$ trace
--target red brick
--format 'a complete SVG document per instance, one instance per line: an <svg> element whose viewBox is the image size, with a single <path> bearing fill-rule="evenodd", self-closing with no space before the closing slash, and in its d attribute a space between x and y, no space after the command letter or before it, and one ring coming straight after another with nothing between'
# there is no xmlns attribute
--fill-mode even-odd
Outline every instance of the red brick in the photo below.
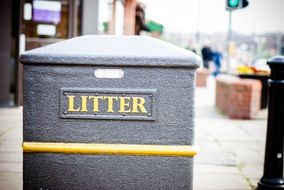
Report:
<svg viewBox="0 0 284 190"><path fill-rule="evenodd" d="M216 100L215 98L216 107L222 112L226 114L231 118L238 119L250 119L256 116L260 108L261 89L261 85L260 81L252 79L241 79L233 76L227 75L222 75L216 78Z"/></svg>
<svg viewBox="0 0 284 190"><path fill-rule="evenodd" d="M230 96L230 87L233 82L237 80L239 80L239 78L233 76L227 75L219 75L216 79L216 91L215 104L216 106L221 112L226 113L228 109L229 105L229 100L228 100Z"/></svg>
<svg viewBox="0 0 284 190"><path fill-rule="evenodd" d="M201 68L203 69L198 69L196 72L196 86L199 87L206 87L207 85L207 77L208 77L210 73L208 69L207 69Z"/></svg>
<svg viewBox="0 0 284 190"><path fill-rule="evenodd" d="M230 105L228 108L227 113L230 118L239 119L250 119L256 116L260 108L261 89L261 85L260 81L251 79L241 79L239 80L234 82L231 86L231 94L229 98Z"/></svg>
<svg viewBox="0 0 284 190"><path fill-rule="evenodd" d="M135 16L136 4L136 0L125 0L124 3L124 35L135 35Z"/></svg>

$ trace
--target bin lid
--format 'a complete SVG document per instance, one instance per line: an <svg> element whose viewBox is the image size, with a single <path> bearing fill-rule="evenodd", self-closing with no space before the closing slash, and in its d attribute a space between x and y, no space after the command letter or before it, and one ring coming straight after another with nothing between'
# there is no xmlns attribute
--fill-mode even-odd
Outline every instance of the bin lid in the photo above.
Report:
<svg viewBox="0 0 284 190"><path fill-rule="evenodd" d="M74 38L28 51L21 55L21 62L24 64L58 64L81 65L115 66L143 66L147 67L151 66L176 67L183 67L198 68L201 58L192 52L163 41L149 37L133 36L119 36L89 35Z"/></svg>

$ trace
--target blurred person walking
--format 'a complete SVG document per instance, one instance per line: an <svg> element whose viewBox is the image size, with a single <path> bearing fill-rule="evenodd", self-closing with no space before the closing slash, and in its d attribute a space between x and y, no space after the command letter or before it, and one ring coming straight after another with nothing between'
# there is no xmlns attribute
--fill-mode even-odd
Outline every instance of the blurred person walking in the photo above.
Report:
<svg viewBox="0 0 284 190"><path fill-rule="evenodd" d="M205 44L202 49L201 51L203 60L203 67L207 69L209 69L209 62L212 61L212 51L208 44L209 43L205 43Z"/></svg>
<svg viewBox="0 0 284 190"><path fill-rule="evenodd" d="M214 70L213 74L215 77L220 74L221 64L222 54L217 50L218 51L214 51L212 54L212 59L214 63L215 68L215 72Z"/></svg>

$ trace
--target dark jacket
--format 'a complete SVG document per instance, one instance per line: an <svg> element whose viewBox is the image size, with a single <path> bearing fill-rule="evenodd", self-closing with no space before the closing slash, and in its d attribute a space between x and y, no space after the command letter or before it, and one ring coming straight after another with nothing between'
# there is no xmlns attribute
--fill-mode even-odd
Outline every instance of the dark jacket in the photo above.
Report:
<svg viewBox="0 0 284 190"><path fill-rule="evenodd" d="M212 59L213 54L210 48L208 47L203 47L201 51L202 53L203 60L207 61L211 61Z"/></svg>

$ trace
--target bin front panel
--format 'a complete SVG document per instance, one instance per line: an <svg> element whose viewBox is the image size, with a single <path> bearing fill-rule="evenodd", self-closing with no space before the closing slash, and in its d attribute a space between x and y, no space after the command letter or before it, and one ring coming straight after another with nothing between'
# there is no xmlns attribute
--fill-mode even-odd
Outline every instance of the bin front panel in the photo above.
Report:
<svg viewBox="0 0 284 190"><path fill-rule="evenodd" d="M51 142L110 143L145 144L189 145L193 144L194 138L193 132L194 94L194 69L183 68L149 67L115 67L81 66L70 66L62 65L50 66L44 65L24 65L25 72L24 95L25 100L24 111L24 141L33 142ZM123 78L104 79L98 78L93 74L98 69L122 69L124 73ZM100 105L95 105L95 101L100 96ZM111 100L113 105L108 105Z"/></svg>
<svg viewBox="0 0 284 190"><path fill-rule="evenodd" d="M64 189L85 190L117 190L126 189L149 190L158 189L162 190L167 189L183 189L192 190L193 158L177 157L164 157L128 156L116 156L94 155L55 154L24 154L24 187L27 189L47 189L60 190Z"/></svg>

